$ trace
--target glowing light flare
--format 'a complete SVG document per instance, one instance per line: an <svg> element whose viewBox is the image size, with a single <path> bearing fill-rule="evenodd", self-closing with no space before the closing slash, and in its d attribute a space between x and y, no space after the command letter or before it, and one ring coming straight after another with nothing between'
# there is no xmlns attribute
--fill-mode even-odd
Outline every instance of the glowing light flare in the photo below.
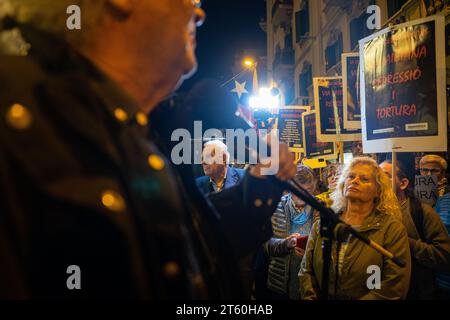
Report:
<svg viewBox="0 0 450 320"><path fill-rule="evenodd" d="M245 60L244 58L243 65L244 67L249 68L253 68L255 64L254 60L250 58L246 58Z"/></svg>
<svg viewBox="0 0 450 320"><path fill-rule="evenodd" d="M272 94L272 90L268 88L260 88L259 91L259 95L257 96L251 96L249 99L249 104L250 108L255 109L262 109L273 110L279 108L280 104L280 97L279 95L275 95L275 96Z"/></svg>

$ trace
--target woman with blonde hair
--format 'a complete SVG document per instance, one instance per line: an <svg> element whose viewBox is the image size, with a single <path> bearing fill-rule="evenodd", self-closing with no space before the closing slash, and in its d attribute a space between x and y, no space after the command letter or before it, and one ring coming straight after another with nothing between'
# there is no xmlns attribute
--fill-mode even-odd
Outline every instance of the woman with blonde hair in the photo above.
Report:
<svg viewBox="0 0 450 320"><path fill-rule="evenodd" d="M354 237L350 236L344 241L339 243L333 240L331 262L329 273L328 296L335 299L405 299L408 290L411 268L411 260L407 233L401 221L401 211L395 195L391 187L389 179L373 159L366 157L354 158L344 169L332 196L333 201L332 210L339 215L341 220L350 225L365 236L379 244L406 263L406 267L400 267L376 251ZM319 221L313 227L302 262L299 274L301 298L306 299L320 299L323 259L322 252L322 239L319 233Z"/></svg>

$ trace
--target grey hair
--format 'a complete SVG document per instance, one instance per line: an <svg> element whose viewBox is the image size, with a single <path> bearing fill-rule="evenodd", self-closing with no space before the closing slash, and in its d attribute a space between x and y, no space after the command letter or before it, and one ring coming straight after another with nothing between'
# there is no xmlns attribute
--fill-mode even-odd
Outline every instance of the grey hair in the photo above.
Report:
<svg viewBox="0 0 450 320"><path fill-rule="evenodd" d="M423 156L420 160L420 166L421 166L428 163L438 163L438 164L442 169L444 171L448 170L447 169L447 161L443 158L437 155L431 154Z"/></svg>
<svg viewBox="0 0 450 320"><path fill-rule="evenodd" d="M203 153L207 152L211 154L214 149L217 156L218 152L220 154L225 154L226 156L226 163L229 164L230 160L230 153L228 152L228 148L226 144L219 140L212 140L205 143L204 146Z"/></svg>
<svg viewBox="0 0 450 320"><path fill-rule="evenodd" d="M13 0L0 0L0 7L5 9L3 15L8 15L22 23L30 24L37 28L62 36L71 43L79 44L88 40L93 31L103 20L106 0ZM81 30L68 30L66 23L70 15L67 12L67 8L72 5L76 5L80 7L81 11L81 21L82 23Z"/></svg>

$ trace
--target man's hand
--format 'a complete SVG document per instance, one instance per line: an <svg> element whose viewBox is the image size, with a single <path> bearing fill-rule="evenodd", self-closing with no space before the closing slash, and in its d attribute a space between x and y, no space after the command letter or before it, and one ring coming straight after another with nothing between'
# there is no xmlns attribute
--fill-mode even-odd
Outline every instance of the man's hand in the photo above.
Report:
<svg viewBox="0 0 450 320"><path fill-rule="evenodd" d="M272 161L278 161L278 170L276 174L277 178L283 181L286 181L294 177L297 171L295 163L294 164L295 159L294 155L290 152L286 144L279 144L279 153L277 158L276 155L272 155L270 163L266 164L258 164L251 168L250 172L253 176L260 177L265 177L261 173L261 168L267 168L274 167Z"/></svg>
<svg viewBox="0 0 450 320"><path fill-rule="evenodd" d="M295 255L299 257L299 258L303 258L304 254L305 254L305 250L301 248L297 247L295 247Z"/></svg>
<svg viewBox="0 0 450 320"><path fill-rule="evenodd" d="M297 237L300 237L300 234L296 233L294 233L285 238L286 244L289 249L297 247L296 246L296 242Z"/></svg>

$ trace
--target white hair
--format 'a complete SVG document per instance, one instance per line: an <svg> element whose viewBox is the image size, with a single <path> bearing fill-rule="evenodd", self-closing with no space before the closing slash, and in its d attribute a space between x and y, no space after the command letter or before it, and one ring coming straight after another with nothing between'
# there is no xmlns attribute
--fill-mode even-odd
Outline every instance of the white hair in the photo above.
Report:
<svg viewBox="0 0 450 320"><path fill-rule="evenodd" d="M215 155L213 159L215 163L219 163L221 162L223 158L223 154L227 155L226 156L226 163L229 164L230 160L230 153L228 152L228 148L226 144L219 140L212 140L207 142L204 144L203 155L204 159L207 154L210 158L214 150Z"/></svg>

